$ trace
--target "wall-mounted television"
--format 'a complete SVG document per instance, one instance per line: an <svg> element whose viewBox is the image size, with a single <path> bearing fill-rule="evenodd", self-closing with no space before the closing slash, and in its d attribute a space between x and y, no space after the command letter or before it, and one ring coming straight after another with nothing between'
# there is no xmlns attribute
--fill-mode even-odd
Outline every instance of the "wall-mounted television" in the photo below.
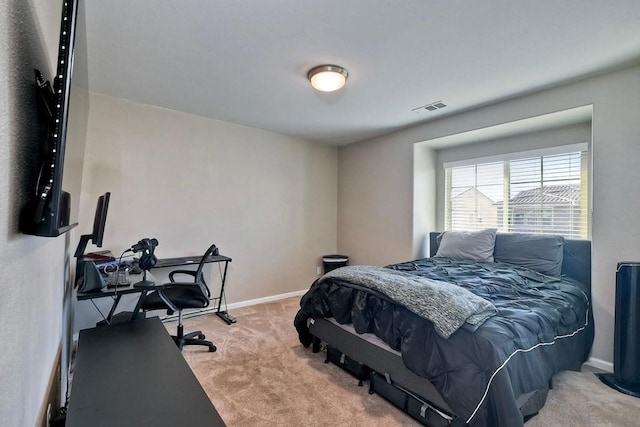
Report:
<svg viewBox="0 0 640 427"><path fill-rule="evenodd" d="M40 112L38 119L34 118L33 123L41 128L40 152L33 160L38 164L30 165L29 169L33 171L27 179L33 191L26 205L21 208L20 221L20 231L26 234L51 237L57 236L68 231L77 224L88 114L88 86L84 0L63 0L56 73L51 82L45 78L46 70L35 70L35 83L39 94Z"/></svg>

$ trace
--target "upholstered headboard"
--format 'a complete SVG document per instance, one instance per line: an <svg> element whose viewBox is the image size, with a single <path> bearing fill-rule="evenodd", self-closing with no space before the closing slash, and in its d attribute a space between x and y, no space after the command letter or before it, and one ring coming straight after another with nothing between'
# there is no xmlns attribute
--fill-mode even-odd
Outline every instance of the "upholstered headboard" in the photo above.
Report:
<svg viewBox="0 0 640 427"><path fill-rule="evenodd" d="M563 247L563 251L562 274L570 277L586 285L591 289L591 241L587 240L565 239L565 243ZM432 257L436 254L439 244L437 238L442 232L429 232L429 253ZM502 237L499 232L496 236L496 241Z"/></svg>

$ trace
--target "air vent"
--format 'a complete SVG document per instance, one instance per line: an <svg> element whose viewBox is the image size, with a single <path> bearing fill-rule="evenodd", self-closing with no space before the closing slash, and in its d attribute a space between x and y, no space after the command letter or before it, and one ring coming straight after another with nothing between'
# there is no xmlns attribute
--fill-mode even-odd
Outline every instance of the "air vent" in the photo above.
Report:
<svg viewBox="0 0 640 427"><path fill-rule="evenodd" d="M447 107L448 106L441 101L436 101L410 110L416 113L422 113L420 112L430 111L430 112Z"/></svg>

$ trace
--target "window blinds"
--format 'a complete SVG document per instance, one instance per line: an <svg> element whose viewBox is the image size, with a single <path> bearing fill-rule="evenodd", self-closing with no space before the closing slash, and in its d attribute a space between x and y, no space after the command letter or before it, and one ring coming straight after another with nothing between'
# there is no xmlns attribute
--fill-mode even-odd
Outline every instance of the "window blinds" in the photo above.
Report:
<svg viewBox="0 0 640 427"><path fill-rule="evenodd" d="M445 214L447 230L476 230L495 227L501 231L558 234L570 238L587 238L588 230L588 144L575 144L560 150L558 146L551 150L521 153L517 155L512 154L501 159L493 157L474 162L466 162L455 165L445 163Z"/></svg>

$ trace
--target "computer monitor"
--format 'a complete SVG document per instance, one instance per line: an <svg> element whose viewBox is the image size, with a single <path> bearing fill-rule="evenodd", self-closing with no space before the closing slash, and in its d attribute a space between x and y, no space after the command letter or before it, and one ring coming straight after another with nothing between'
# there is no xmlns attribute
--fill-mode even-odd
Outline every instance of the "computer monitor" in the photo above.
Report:
<svg viewBox="0 0 640 427"><path fill-rule="evenodd" d="M79 243L74 255L77 258L81 258L84 254L85 249L89 240L98 247L102 247L108 209L111 192L107 192L98 198L94 218L92 234L82 235Z"/></svg>

